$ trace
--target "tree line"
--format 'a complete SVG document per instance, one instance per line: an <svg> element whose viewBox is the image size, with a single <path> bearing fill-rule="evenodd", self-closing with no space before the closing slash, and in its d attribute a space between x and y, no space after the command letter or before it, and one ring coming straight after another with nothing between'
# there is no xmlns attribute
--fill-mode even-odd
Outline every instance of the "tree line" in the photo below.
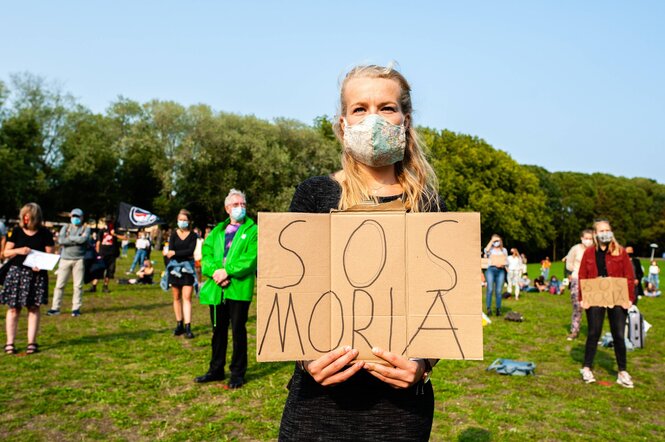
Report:
<svg viewBox="0 0 665 442"><path fill-rule="evenodd" d="M256 117L216 111L204 104L185 107L175 102L155 100L142 103L120 96L102 113L92 112L59 87L27 72L0 82L0 162L4 170L0 177L0 215L13 219L24 202L35 201L41 205L47 219L53 219L75 207L81 207L92 220L114 213L121 200L152 211L171 222L181 207L192 211L196 225L212 224L225 218L224 199L231 186L246 191L251 212L287 210L296 184L310 176L330 173L340 168L340 147L333 134L331 119L323 115L310 124L283 118L267 121ZM537 260L546 255L559 260L578 239L579 232L599 217L609 218L620 242L633 244L638 254L649 255L649 244L655 242L665 247L665 186L651 179L618 177L602 173L550 172L538 166L520 164L479 137L421 126L420 132L430 150L429 156L440 181L439 190L451 211L480 211L483 240L495 232L503 235L506 245L515 246Z"/></svg>

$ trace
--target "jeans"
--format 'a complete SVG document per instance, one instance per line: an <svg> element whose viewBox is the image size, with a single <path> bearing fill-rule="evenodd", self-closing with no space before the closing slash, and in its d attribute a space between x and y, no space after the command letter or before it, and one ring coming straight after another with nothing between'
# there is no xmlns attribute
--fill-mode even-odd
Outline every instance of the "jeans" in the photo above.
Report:
<svg viewBox="0 0 665 442"><path fill-rule="evenodd" d="M143 264L144 260L146 259L146 250L144 249L137 249L136 252L135 256L131 265L129 271L131 274L133 272L135 267L138 265L139 269Z"/></svg>
<svg viewBox="0 0 665 442"><path fill-rule="evenodd" d="M494 294L496 299L495 303L497 309L501 309L502 293L505 277L505 272L503 268L499 268L491 265L486 271L486 280L487 284L486 297L486 304L487 310L491 310L492 296Z"/></svg>
<svg viewBox="0 0 665 442"><path fill-rule="evenodd" d="M593 363L598 345L598 342L602 332L602 327L606 311L607 311L610 324L610 329L613 339L613 345L619 371L625 371L627 362L626 359L626 351L624 334L627 315L627 310L618 305L611 308L599 307L591 307L586 310L586 314L588 325L588 334L585 347L584 363L584 367L592 368Z"/></svg>
<svg viewBox="0 0 665 442"><path fill-rule="evenodd" d="M80 310L82 303L82 291L84 279L84 259L78 259L70 260L68 259L60 259L57 275L56 284L53 297L52 306L52 310L59 310L61 305L64 289L68 281L70 274L73 276L73 287L72 310Z"/></svg>
<svg viewBox="0 0 665 442"><path fill-rule="evenodd" d="M653 284L656 288L657 290L659 287L659 276L660 275L656 274L649 273L647 280L649 282Z"/></svg>

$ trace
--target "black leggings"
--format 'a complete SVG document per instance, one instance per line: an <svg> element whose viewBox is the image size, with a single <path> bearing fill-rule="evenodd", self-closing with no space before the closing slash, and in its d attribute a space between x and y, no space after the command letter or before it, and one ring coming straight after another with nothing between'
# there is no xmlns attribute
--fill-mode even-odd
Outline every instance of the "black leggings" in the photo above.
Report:
<svg viewBox="0 0 665 442"><path fill-rule="evenodd" d="M591 307L586 310L586 314L588 325L588 334L585 349L584 362L584 366L591 368L593 363L601 333L606 310L607 310L613 342L614 351L619 371L625 371L627 362L626 357L626 350L624 337L624 333L627 315L627 310L618 305L611 308L599 307Z"/></svg>

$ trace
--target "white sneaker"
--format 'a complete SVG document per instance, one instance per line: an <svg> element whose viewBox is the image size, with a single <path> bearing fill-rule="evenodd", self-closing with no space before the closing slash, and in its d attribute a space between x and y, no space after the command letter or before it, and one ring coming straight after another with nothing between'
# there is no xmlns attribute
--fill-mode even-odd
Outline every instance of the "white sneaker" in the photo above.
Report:
<svg viewBox="0 0 665 442"><path fill-rule="evenodd" d="M580 373L582 376L583 381L588 384L596 382L596 380L591 370L587 368L582 368L581 370L580 368Z"/></svg>
<svg viewBox="0 0 665 442"><path fill-rule="evenodd" d="M617 380L616 382L620 385L627 388L634 388L634 384L630 375L625 371L621 371L618 375Z"/></svg>

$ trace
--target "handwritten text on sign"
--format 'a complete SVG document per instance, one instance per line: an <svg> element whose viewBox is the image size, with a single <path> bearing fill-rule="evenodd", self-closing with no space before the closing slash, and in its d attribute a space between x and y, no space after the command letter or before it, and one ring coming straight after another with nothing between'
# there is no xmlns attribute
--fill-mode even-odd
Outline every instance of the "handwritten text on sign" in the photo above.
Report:
<svg viewBox="0 0 665 442"><path fill-rule="evenodd" d="M314 359L342 345L350 345L360 351L359 359L375 359L370 348L377 346L405 356L456 359L482 359L481 293L478 251L480 247L480 222L478 213L335 212L331 214L260 213L257 326L257 361L273 361Z"/></svg>
<svg viewBox="0 0 665 442"><path fill-rule="evenodd" d="M628 283L626 278L608 277L601 277L592 279L584 279L580 280L582 294L582 298L589 306L612 307L619 305L624 305L629 302L629 296Z"/></svg>

